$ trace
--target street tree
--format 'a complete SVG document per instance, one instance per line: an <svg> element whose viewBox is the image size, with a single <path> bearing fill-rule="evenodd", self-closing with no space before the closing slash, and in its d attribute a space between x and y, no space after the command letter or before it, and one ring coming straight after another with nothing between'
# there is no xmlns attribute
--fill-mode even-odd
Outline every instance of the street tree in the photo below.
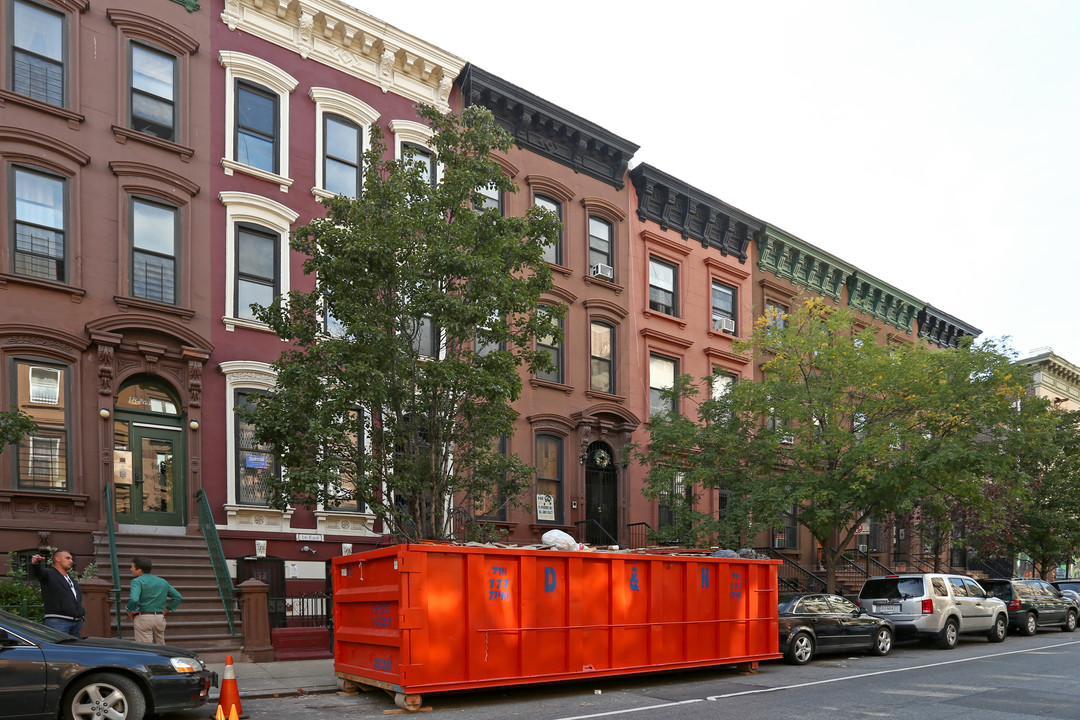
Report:
<svg viewBox="0 0 1080 720"><path fill-rule="evenodd" d="M761 382L737 382L722 394L697 402L697 423L670 414L650 422L652 441L642 457L649 467L647 483L652 494L670 493L673 467L685 485L722 489L730 497L726 512L711 520L719 539L741 538L794 517L817 542L829 589L835 591L838 560L867 522L911 511L927 498L977 504L985 473L1003 459L985 457L991 447L1001 450L1002 435L993 429L1010 416L1014 400L1024 391L1007 358L992 345L934 351L921 344L881 344L870 329L859 329L853 314L815 297L782 318L772 313L758 320L750 336L735 346L763 370ZM686 406L695 396L692 381L676 389Z"/></svg>
<svg viewBox="0 0 1080 720"><path fill-rule="evenodd" d="M515 192L517 187L492 158L492 151L508 151L512 140L485 108L469 107L457 116L420 105L418 112L431 129L430 156L407 147L401 160L387 158L381 132L373 126L370 150L364 154L363 188L358 198L335 197L326 202L328 214L293 232L291 247L305 256L304 272L316 279L313 291L294 291L255 313L289 344L275 364L277 389L255 400L243 414L256 425L255 439L274 451L286 470L266 483L273 507L361 502L399 539L442 538L449 534L452 502L464 503L478 515L489 515L519 497L533 470L515 456L502 453L502 439L512 435L516 414L510 405L520 395L522 367L531 372L550 368L551 357L534 347L537 337L559 337L560 306L540 306L541 295L553 285L543 252L559 235L556 214L534 207L523 217L504 217L490 197Z"/></svg>

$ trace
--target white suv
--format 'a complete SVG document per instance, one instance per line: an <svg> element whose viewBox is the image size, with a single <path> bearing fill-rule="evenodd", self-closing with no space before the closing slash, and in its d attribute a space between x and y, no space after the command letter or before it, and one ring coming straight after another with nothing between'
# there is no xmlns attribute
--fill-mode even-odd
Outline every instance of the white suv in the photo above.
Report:
<svg viewBox="0 0 1080 720"><path fill-rule="evenodd" d="M960 633L984 633L990 642L1000 642L1005 639L1008 628L1007 605L999 599L992 597L972 578L961 575L929 573L912 573L868 578L859 594L858 603L868 614L889 619L894 623L897 636L916 636L933 638L939 648L948 649L955 647Z"/></svg>

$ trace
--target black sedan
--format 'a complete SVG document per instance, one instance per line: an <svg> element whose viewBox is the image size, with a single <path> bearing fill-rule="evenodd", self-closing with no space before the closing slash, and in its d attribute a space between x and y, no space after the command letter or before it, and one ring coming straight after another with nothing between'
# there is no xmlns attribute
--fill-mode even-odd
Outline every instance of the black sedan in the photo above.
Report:
<svg viewBox="0 0 1080 720"><path fill-rule="evenodd" d="M0 717L24 720L62 717L71 720L141 720L147 714L195 708L206 703L210 686L217 684L217 678L194 653L183 649L100 638L79 639L0 610Z"/></svg>
<svg viewBox="0 0 1080 720"><path fill-rule="evenodd" d="M868 615L854 603L840 596L828 594L781 593L779 597L779 648L788 662L798 665L805 664L818 653L866 650L875 655L887 655L893 645L894 629L892 621Z"/></svg>

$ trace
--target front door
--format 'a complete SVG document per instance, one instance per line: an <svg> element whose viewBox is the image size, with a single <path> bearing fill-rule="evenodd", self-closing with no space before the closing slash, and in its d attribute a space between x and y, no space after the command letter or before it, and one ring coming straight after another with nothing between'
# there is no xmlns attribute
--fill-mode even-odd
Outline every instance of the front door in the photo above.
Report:
<svg viewBox="0 0 1080 720"><path fill-rule="evenodd" d="M147 395L146 388L156 389L155 396L164 393L163 389L148 383L143 383L121 389L114 424L114 446L113 459L116 519L120 523L148 525L183 525L185 521L183 502L185 497L183 425L174 403L169 401L141 404L137 398Z"/></svg>
<svg viewBox="0 0 1080 720"><path fill-rule="evenodd" d="M585 485L586 493L586 523L585 542L592 545L608 545L618 542L618 480L611 448L605 443L593 442L587 450Z"/></svg>

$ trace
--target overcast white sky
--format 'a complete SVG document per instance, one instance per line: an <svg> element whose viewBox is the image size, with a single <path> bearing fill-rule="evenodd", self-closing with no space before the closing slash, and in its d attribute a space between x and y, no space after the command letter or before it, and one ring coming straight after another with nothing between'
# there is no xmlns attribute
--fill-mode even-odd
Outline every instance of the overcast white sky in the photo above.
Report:
<svg viewBox="0 0 1080 720"><path fill-rule="evenodd" d="M444 0L346 0L353 5L642 146L633 162L646 162L761 219L778 226L995 337L1004 337L1023 356L1044 345L1080 365L1080 276L1080 0L684 0L611 2L548 0L543 3L455 3Z"/></svg>

